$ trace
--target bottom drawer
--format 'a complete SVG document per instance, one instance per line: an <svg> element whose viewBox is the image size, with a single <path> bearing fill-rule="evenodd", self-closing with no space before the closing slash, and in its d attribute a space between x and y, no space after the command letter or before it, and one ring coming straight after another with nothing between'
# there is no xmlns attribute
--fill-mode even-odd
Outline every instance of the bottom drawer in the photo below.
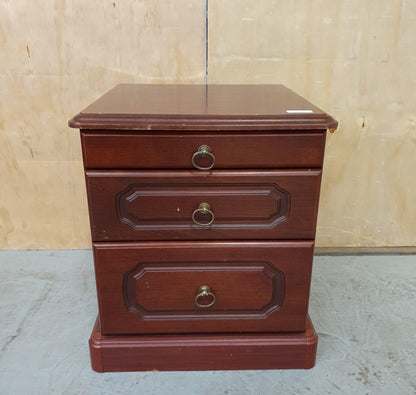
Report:
<svg viewBox="0 0 416 395"><path fill-rule="evenodd" d="M94 243L95 266L102 334L186 333L305 331L313 251L313 242L147 242L143 243Z"/></svg>

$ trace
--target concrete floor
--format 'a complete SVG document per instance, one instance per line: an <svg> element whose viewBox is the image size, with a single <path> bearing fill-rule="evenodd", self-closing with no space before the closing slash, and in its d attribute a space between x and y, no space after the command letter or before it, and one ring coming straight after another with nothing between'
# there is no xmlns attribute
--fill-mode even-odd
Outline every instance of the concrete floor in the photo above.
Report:
<svg viewBox="0 0 416 395"><path fill-rule="evenodd" d="M315 256L310 306L310 313L319 336L317 363L312 370L230 371L181 372L94 373L90 368L87 342L97 311L91 251L83 250L66 251L0 251L0 394L134 394L230 394L389 394L416 394L416 257L411 255L379 256Z"/></svg>

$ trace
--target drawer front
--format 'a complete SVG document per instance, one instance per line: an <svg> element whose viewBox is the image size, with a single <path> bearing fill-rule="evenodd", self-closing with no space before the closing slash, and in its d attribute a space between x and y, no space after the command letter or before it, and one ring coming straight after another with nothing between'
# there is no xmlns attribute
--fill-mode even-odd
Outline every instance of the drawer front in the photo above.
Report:
<svg viewBox="0 0 416 395"><path fill-rule="evenodd" d="M213 163L213 169L252 168L279 168L322 167L325 140L325 131L320 131L313 133L309 132L240 134L215 134L203 133L182 134L172 133L166 134L154 132L147 134L118 132L113 134L109 133L97 133L82 131L82 141L85 167L91 169L111 168L128 169L194 169L192 158L197 166L204 167L210 167ZM210 147L210 155L196 154L201 145L206 145Z"/></svg>
<svg viewBox="0 0 416 395"><path fill-rule="evenodd" d="M313 242L163 242L142 243L94 243L95 264L102 333L106 334L218 332L249 332L300 331L305 329L313 249Z"/></svg>
<svg viewBox="0 0 416 395"><path fill-rule="evenodd" d="M205 239L314 239L321 171L317 170L304 171L293 170L291 171L220 171L205 173L182 171L175 172L91 171L86 172L93 241L171 240L176 239L200 240Z"/></svg>

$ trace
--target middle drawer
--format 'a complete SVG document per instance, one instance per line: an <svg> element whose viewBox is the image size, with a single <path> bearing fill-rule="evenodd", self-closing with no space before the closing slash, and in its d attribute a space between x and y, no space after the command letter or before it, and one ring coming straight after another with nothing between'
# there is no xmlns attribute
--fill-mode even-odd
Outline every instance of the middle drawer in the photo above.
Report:
<svg viewBox="0 0 416 395"><path fill-rule="evenodd" d="M86 171L87 188L90 207L90 216L93 241L175 240L230 239L314 239L321 174L321 170L263 170L261 171L214 171L210 172L186 171Z"/></svg>

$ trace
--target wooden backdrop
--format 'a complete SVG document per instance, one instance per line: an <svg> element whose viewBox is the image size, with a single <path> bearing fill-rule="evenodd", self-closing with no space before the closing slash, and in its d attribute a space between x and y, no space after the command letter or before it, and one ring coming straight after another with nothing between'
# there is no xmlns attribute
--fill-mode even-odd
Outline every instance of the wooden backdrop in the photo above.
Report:
<svg viewBox="0 0 416 395"><path fill-rule="evenodd" d="M265 0L175 0L121 1L93 0L82 2L73 0L17 1L0 1L0 249L90 248L88 217L78 132L67 127L67 119L119 82L156 83L204 83L208 69L208 83L284 83L341 121L337 134L328 136L317 236L317 246L416 246L416 238L416 23L416 1L360 0L283 1Z"/></svg>

